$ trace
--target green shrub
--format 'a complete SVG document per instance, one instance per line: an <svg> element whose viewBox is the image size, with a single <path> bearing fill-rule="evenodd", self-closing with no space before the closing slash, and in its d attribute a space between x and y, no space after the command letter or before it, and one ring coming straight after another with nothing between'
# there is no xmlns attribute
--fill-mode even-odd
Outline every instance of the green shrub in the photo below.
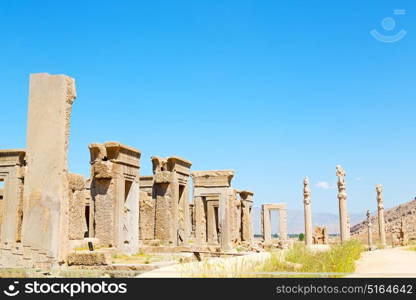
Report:
<svg viewBox="0 0 416 300"><path fill-rule="evenodd" d="M305 237L306 236L302 233L300 233L298 238L300 242L301 241L304 241Z"/></svg>

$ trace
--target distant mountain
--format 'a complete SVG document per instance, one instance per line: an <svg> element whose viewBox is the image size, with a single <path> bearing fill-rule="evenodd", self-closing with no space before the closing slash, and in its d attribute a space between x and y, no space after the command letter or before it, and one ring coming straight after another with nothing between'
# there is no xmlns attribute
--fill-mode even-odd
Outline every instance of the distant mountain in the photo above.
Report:
<svg viewBox="0 0 416 300"><path fill-rule="evenodd" d="M338 214L322 213L312 213L313 226L327 226L328 228L329 234L339 234L339 218ZM304 214L303 210L288 210L287 215L287 221L288 233L291 234L304 233ZM253 217L253 226L254 234L261 234L261 208L255 206L252 213ZM272 212L272 233L278 233L278 212ZM350 219L351 227L355 224L359 222L365 217L365 213L361 214L355 214L350 214Z"/></svg>

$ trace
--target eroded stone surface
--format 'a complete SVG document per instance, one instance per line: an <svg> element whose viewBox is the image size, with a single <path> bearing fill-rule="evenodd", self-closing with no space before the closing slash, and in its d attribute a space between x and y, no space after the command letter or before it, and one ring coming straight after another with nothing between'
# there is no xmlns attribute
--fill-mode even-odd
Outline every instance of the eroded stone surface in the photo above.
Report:
<svg viewBox="0 0 416 300"><path fill-rule="evenodd" d="M350 237L350 229L348 224L347 199L346 187L345 178L346 174L343 168L339 164L336 168L336 175L338 179L337 185L338 187L339 212L340 224L340 236L341 242L347 241Z"/></svg>
<svg viewBox="0 0 416 300"><path fill-rule="evenodd" d="M316 226L314 230L313 239L313 244L320 244L327 245L328 243L328 231L326 226Z"/></svg>
<svg viewBox="0 0 416 300"><path fill-rule="evenodd" d="M133 254L138 251L139 243L139 199L140 195L139 186L140 151L131 147L115 142L107 142L103 144L92 144L89 146L91 157L91 196L94 207L95 237L99 239L101 246L114 247L127 254Z"/></svg>
<svg viewBox="0 0 416 300"><path fill-rule="evenodd" d="M65 75L51 75L44 73L30 75L30 87L27 134L27 145L26 154L27 168L25 177L23 210L22 239L23 246L29 248L38 255L37 263L41 264L45 262L55 264L66 259L69 232L68 227L69 193L67 155L72 105L76 97L75 80Z"/></svg>
<svg viewBox="0 0 416 300"><path fill-rule="evenodd" d="M306 176L303 183L304 187L303 191L304 201L304 212L305 234L305 242L307 246L308 246L312 245L313 241L312 234L312 221L311 200L311 192L310 187L309 180Z"/></svg>
<svg viewBox="0 0 416 300"><path fill-rule="evenodd" d="M174 156L166 158L155 157L152 157L153 173L153 183L152 196L155 208L154 207L154 239L159 241L161 245L174 246L184 246L188 244L190 234L189 207L189 186L190 168L192 163L184 159ZM153 210L148 209L152 214Z"/></svg>
<svg viewBox="0 0 416 300"><path fill-rule="evenodd" d="M69 240L80 240L85 238L88 231L88 227L89 225L86 220L86 212L87 200L86 194L85 179L82 175L74 174L70 173L68 177L69 183Z"/></svg>
<svg viewBox="0 0 416 300"><path fill-rule="evenodd" d="M192 172L194 191L193 195L194 199L195 223L195 242L197 246L219 246L223 252L232 249L233 229L233 223L232 219L234 218L233 209L236 195L235 191L231 186L231 181L234 175L234 171L230 170L215 170L213 171L200 171Z"/></svg>

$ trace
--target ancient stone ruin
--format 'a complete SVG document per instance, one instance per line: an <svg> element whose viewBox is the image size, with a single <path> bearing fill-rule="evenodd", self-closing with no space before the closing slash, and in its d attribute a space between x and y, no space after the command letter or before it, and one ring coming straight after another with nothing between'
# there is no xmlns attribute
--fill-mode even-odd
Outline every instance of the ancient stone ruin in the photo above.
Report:
<svg viewBox="0 0 416 300"><path fill-rule="evenodd" d="M323 226L316 226L314 229L313 240L313 244L323 245L327 245L329 240L328 237L328 232L327 227Z"/></svg>
<svg viewBox="0 0 416 300"><path fill-rule="evenodd" d="M382 195L383 189L382 185L378 184L376 187L377 197L377 204L378 220L379 236L381 245L384 247L386 246L386 238L385 227L384 208L383 199Z"/></svg>
<svg viewBox="0 0 416 300"><path fill-rule="evenodd" d="M409 238L408 239L407 227L405 222L402 218L400 228L395 229L392 233L392 245L393 247L398 246L407 246Z"/></svg>
<svg viewBox="0 0 416 300"><path fill-rule="evenodd" d="M305 232L305 242L307 246L311 246L313 241L312 236L312 221L311 200L311 193L309 183L309 179L306 177L304 180L304 212Z"/></svg>
<svg viewBox="0 0 416 300"><path fill-rule="evenodd" d="M340 229L340 235L341 243L349 240L350 236L350 229L347 210L347 205L346 203L347 197L345 179L346 174L343 168L339 164L336 168L336 175L338 178L338 184L337 182L338 190L339 207Z"/></svg>
<svg viewBox="0 0 416 300"><path fill-rule="evenodd" d="M253 192L249 191L239 191L239 193L241 204L241 215L238 214L235 219L238 225L241 224L241 225L236 232L238 242L241 237L241 242L246 246L251 246L253 242L253 236L254 238L253 231L252 216L253 196Z"/></svg>
<svg viewBox="0 0 416 300"><path fill-rule="evenodd" d="M202 171L192 172L192 176L194 187L193 200L194 204L195 232L195 242L197 246L207 247L208 246L219 246L222 251L227 251L231 249L232 245L232 209L235 199L235 192L231 185L231 181L234 175L234 171L230 170L221 170L219 171Z"/></svg>
<svg viewBox="0 0 416 300"><path fill-rule="evenodd" d="M115 142L109 142L102 144L93 144L89 145L91 160L91 197L94 204L94 237L98 238L100 246L115 247L124 253L131 254L137 253L139 245L138 240L139 236L138 234L139 214L138 209L139 187L140 151L131 147Z"/></svg>
<svg viewBox="0 0 416 300"><path fill-rule="evenodd" d="M379 201L377 204L377 213L371 217L371 222L374 224L379 224L379 226L372 226L372 233L374 240L377 236L380 240L374 241L382 245L380 231L380 224L384 224L385 232L386 245L390 245L393 244L393 235L397 235L401 231L403 226L402 223L404 222L406 226L405 227L406 234L408 239L416 239L416 199L399 205L384 211L384 204L381 210L379 207ZM351 228L352 236L356 238L360 238L365 239L367 234L366 220L355 225ZM381 216L384 217L384 221L379 222L380 212L382 210Z"/></svg>
<svg viewBox="0 0 416 300"><path fill-rule="evenodd" d="M106 252L101 252L92 258L88 252L73 252L75 248L88 246L90 252L95 252L94 248L109 249L110 253L134 254L146 247L166 247L171 251L233 251L239 246L251 247L254 239L252 221L253 191L237 190L230 185L235 171L227 170L191 172L191 162L175 156L166 158L152 157L153 176L140 176L140 164L141 152L133 147L116 142L94 143L89 145L91 171L89 179L81 175L69 173L67 157L72 106L76 97L75 81L66 75L31 74L26 149L0 150L0 180L3 184L0 190L0 267L19 267L49 269L64 265L107 264ZM193 181L193 202L189 203L191 177ZM195 240L191 246L190 239Z"/></svg>
<svg viewBox="0 0 416 300"><path fill-rule="evenodd" d="M271 210L277 210L279 214L279 239L282 245L287 241L287 211L285 203L281 203L277 204L262 204L262 233L264 244L268 245L272 244L271 216Z"/></svg>
<svg viewBox="0 0 416 300"><path fill-rule="evenodd" d="M69 232L69 205L70 201L69 184L69 176L67 164L67 155L70 121L72 105L76 97L75 82L72 78L64 75L51 75L43 73L31 75L30 80L27 137L27 148L23 150L2 150L0 156L0 179L5 181L2 216L0 266L7 266L42 267L49 268L65 261L68 250Z"/></svg>
<svg viewBox="0 0 416 300"><path fill-rule="evenodd" d="M140 212L142 220L140 228L141 235L140 239L147 245L180 246L187 246L190 234L190 219L188 202L189 194L189 183L191 162L178 157L172 157L166 158L152 157L153 171L154 176L149 176L141 177L141 195L144 198L140 200Z"/></svg>

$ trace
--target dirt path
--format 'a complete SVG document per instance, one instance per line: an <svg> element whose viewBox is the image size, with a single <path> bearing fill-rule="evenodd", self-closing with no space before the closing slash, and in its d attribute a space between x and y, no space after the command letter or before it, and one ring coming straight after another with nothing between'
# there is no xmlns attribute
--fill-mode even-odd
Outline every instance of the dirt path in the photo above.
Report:
<svg viewBox="0 0 416 300"><path fill-rule="evenodd" d="M387 249L365 252L361 258L357 262L356 272L348 277L416 277L416 251L411 251L404 248L393 248L391 249Z"/></svg>

